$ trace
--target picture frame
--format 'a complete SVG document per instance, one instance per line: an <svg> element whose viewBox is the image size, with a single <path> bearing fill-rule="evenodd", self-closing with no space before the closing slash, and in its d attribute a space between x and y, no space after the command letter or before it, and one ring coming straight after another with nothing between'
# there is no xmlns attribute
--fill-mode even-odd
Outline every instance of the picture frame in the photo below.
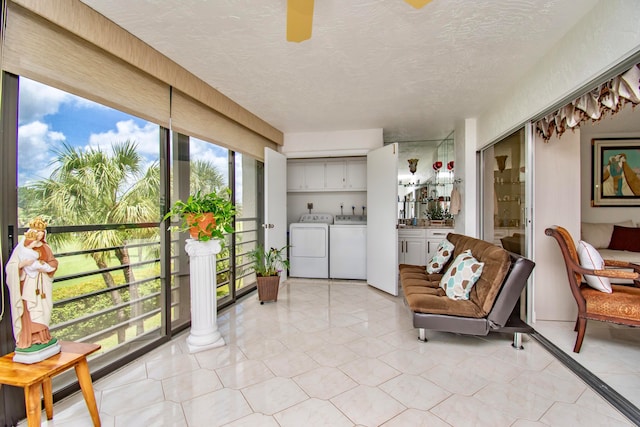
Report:
<svg viewBox="0 0 640 427"><path fill-rule="evenodd" d="M592 139L592 188L591 207L625 207L640 206L640 137L636 138L610 138Z"/></svg>

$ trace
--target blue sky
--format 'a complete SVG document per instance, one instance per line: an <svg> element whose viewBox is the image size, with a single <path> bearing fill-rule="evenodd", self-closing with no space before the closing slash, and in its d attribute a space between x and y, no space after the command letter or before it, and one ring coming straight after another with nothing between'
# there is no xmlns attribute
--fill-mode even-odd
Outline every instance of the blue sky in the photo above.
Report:
<svg viewBox="0 0 640 427"><path fill-rule="evenodd" d="M91 147L102 147L105 152L110 152L111 143L129 140L137 142L139 152L145 159L147 166L158 160L158 150L159 126L153 123L25 78L20 77L18 147L18 185L22 186L42 178L49 178L53 166L49 164L54 157L54 150L65 142L73 146L85 149ZM221 171L227 171L227 150L209 143L192 144L191 157L210 161Z"/></svg>

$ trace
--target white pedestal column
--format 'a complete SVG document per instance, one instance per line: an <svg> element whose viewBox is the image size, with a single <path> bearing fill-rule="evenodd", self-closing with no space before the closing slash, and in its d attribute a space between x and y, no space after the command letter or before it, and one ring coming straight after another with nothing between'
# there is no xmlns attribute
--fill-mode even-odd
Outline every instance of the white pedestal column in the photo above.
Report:
<svg viewBox="0 0 640 427"><path fill-rule="evenodd" d="M217 323L216 276L216 264L215 255L221 251L221 244L215 240L204 242L192 239L187 239L185 249L190 258L191 329L186 341L190 353L197 352L225 345L225 341L218 330Z"/></svg>

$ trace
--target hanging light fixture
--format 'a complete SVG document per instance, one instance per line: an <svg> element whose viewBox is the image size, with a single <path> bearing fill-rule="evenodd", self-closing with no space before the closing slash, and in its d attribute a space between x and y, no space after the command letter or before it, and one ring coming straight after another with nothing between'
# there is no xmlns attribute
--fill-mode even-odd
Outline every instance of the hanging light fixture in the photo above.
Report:
<svg viewBox="0 0 640 427"><path fill-rule="evenodd" d="M409 167L410 172L414 175L417 169L417 164L419 160L414 158L412 159L408 159Z"/></svg>

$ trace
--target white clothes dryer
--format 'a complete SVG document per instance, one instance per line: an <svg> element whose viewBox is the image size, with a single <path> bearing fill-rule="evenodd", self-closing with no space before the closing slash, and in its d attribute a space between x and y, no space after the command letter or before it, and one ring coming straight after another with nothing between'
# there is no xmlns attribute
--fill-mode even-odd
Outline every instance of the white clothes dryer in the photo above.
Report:
<svg viewBox="0 0 640 427"><path fill-rule="evenodd" d="M290 266L289 275L292 277L309 278L329 278L329 224L333 224L333 215L329 214L303 214L298 223L294 223L290 224L289 235L289 258Z"/></svg>
<svg viewBox="0 0 640 427"><path fill-rule="evenodd" d="M334 219L334 224L329 226L330 230L330 278L341 279L352 279L367 280L366 255L367 251L366 242L367 227L366 222L366 216L362 215L336 215Z"/></svg>

